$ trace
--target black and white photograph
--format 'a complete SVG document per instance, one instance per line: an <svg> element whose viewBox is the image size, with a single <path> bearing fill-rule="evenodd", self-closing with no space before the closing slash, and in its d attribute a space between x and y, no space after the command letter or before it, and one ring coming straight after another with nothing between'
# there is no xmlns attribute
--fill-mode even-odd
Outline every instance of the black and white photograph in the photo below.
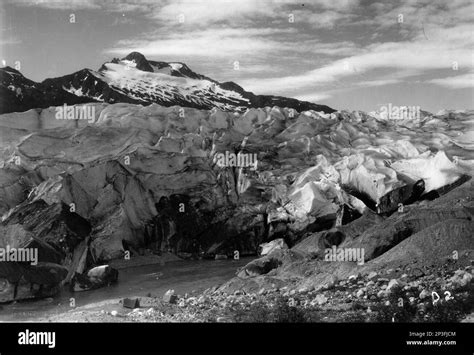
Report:
<svg viewBox="0 0 474 355"><path fill-rule="evenodd" d="M276 351L280 346L299 352L307 339L311 349L346 350L351 346L365 352L446 353L473 353L474 291L474 8L473 0L213 0L0 0L0 352L111 351L134 347L136 354L179 334L169 349L214 352L234 349L211 345L232 335L240 350ZM97 349L87 338L101 339ZM260 345L245 344L247 335Z"/></svg>

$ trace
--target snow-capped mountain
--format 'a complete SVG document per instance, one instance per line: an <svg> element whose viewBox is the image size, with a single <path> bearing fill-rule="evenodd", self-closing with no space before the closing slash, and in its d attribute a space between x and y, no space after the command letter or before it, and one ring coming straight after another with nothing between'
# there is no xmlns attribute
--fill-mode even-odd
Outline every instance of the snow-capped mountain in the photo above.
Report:
<svg viewBox="0 0 474 355"><path fill-rule="evenodd" d="M234 82L221 83L205 76L194 72L185 63L150 61L138 52L133 52L121 59L115 58L111 61L103 64L98 71L86 69L61 77L47 79L40 83L33 82L14 69L7 67L0 69L0 113L23 111L33 108L44 108L57 105L90 102L116 103L120 102L147 105L155 103L165 106L172 106L176 105L201 109L211 109L215 107L225 111L243 111L251 107L278 106L292 108L298 111L312 110L330 113L335 111L326 106L284 97L265 95L257 95L246 91Z"/></svg>
<svg viewBox="0 0 474 355"><path fill-rule="evenodd" d="M70 104L76 104L92 101L88 98L74 95L66 91L55 83L54 79L48 79L53 81L49 84L46 84L47 80L42 83L37 83L24 77L19 71L7 66L8 67L0 68L0 113L16 112L20 112L35 108L45 108L51 106L59 106L65 103Z"/></svg>

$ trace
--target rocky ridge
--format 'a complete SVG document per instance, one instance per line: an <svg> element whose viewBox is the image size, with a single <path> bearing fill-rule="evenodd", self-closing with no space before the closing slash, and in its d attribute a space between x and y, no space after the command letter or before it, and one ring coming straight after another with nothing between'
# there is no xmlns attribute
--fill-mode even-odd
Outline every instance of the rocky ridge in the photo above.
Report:
<svg viewBox="0 0 474 355"><path fill-rule="evenodd" d="M141 53L133 52L121 59L116 58L102 65L99 70L84 69L61 77L46 79L39 83L27 79L17 70L10 67L0 68L0 113L21 112L31 109L44 108L66 104L71 105L89 102L118 103L128 103L145 105L156 104L169 107L177 105L201 109L217 108L225 111L242 112L249 108L272 106L288 107L298 111L313 110L330 113L336 111L327 106L273 95L256 95L245 90L234 82L219 82L203 75L194 72L186 64L177 62L170 63L146 59Z"/></svg>

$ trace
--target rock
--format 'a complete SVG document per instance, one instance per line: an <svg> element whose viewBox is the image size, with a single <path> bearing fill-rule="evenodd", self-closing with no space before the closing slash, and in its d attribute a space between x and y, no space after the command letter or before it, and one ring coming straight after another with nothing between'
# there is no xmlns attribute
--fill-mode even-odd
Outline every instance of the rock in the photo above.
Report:
<svg viewBox="0 0 474 355"><path fill-rule="evenodd" d="M426 312L427 307L425 303L420 303L418 304L417 305L417 311L422 313Z"/></svg>
<svg viewBox="0 0 474 355"><path fill-rule="evenodd" d="M377 297L380 299L386 297L387 293L383 290L381 290L377 293Z"/></svg>
<svg viewBox="0 0 474 355"><path fill-rule="evenodd" d="M156 306L158 303L159 305L159 300L157 298L147 297L137 297L138 305L138 307L147 307Z"/></svg>
<svg viewBox="0 0 474 355"><path fill-rule="evenodd" d="M110 285L117 282L119 271L107 265L103 265L101 266L95 267L88 271L86 275L76 273L71 280L71 289L75 291L83 291L95 289L106 286Z"/></svg>
<svg viewBox="0 0 474 355"><path fill-rule="evenodd" d="M103 265L95 267L88 271L87 275L92 283L99 285L109 285L117 282L119 271L107 265Z"/></svg>
<svg viewBox="0 0 474 355"><path fill-rule="evenodd" d="M191 259L193 258L193 254L188 252L184 252L180 251L181 252L177 252L177 256L180 258L187 260Z"/></svg>
<svg viewBox="0 0 474 355"><path fill-rule="evenodd" d="M68 270L64 267L57 264L46 262L39 262L35 265L13 262L6 262L0 262L0 303L24 299L41 298L50 297L59 292L61 283L67 276Z"/></svg>
<svg viewBox="0 0 474 355"><path fill-rule="evenodd" d="M419 299L422 300L426 298L431 296L430 292L428 290L424 289L420 292L419 297Z"/></svg>
<svg viewBox="0 0 474 355"><path fill-rule="evenodd" d="M115 310L113 310L113 312L112 310L110 314L114 317L116 317L118 314L119 313Z"/></svg>
<svg viewBox="0 0 474 355"><path fill-rule="evenodd" d="M360 276L360 274L358 273L356 274L351 275L348 277L348 281L351 282L356 282Z"/></svg>
<svg viewBox="0 0 474 355"><path fill-rule="evenodd" d="M322 305L326 303L327 303L328 299L322 294L318 294L315 298L315 300L318 305Z"/></svg>
<svg viewBox="0 0 474 355"><path fill-rule="evenodd" d="M451 283L454 290L456 290L465 287L472 282L473 277L471 273L463 270L456 270L455 274L449 279Z"/></svg>
<svg viewBox="0 0 474 355"><path fill-rule="evenodd" d="M255 277L256 276L267 274L272 270L276 268L281 265L282 261L286 254L283 250L277 249L270 253L258 259L253 260L238 271L237 276L241 278Z"/></svg>
<svg viewBox="0 0 474 355"><path fill-rule="evenodd" d="M413 183L409 183L403 186L394 189L388 192L388 193L381 197L380 201L377 206L379 213L389 213L395 211L399 208L399 204L406 205L412 204L420 198L422 194L425 190L425 183L423 179L421 179Z"/></svg>
<svg viewBox="0 0 474 355"><path fill-rule="evenodd" d="M216 322L220 323L224 323L231 322L231 319L227 317L223 316L218 317L216 318Z"/></svg>
<svg viewBox="0 0 474 355"><path fill-rule="evenodd" d="M140 306L140 304L138 298L124 298L122 301L122 303L123 307L132 309L139 308Z"/></svg>
<svg viewBox="0 0 474 355"><path fill-rule="evenodd" d="M176 303L178 298L177 295L174 294L174 290L169 290L164 294L163 299L163 301L167 303L173 304Z"/></svg>
<svg viewBox="0 0 474 355"><path fill-rule="evenodd" d="M386 286L386 290L388 293L392 293L400 289L401 287L401 286L400 282L396 279L391 279L387 287Z"/></svg>
<svg viewBox="0 0 474 355"><path fill-rule="evenodd" d="M360 298L361 297L364 295L364 291L361 289L359 289L356 293L356 297Z"/></svg>
<svg viewBox="0 0 474 355"><path fill-rule="evenodd" d="M374 271L373 271L369 273L367 277L370 281L371 280L375 279L378 275L378 273Z"/></svg>
<svg viewBox="0 0 474 355"><path fill-rule="evenodd" d="M268 243L260 244L259 248L260 250L260 255L263 256L269 254L273 251L279 249L281 249L285 250L289 248L288 247L282 238L280 238L269 242Z"/></svg>
<svg viewBox="0 0 474 355"><path fill-rule="evenodd" d="M334 287L338 282L339 281L337 276L335 275L330 275L329 279L326 284L325 283L321 289L328 290L334 288Z"/></svg>

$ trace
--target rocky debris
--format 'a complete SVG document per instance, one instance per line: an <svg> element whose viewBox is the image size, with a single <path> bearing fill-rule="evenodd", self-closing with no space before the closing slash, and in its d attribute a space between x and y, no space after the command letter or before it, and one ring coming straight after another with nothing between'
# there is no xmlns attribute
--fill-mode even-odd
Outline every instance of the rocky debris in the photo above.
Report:
<svg viewBox="0 0 474 355"><path fill-rule="evenodd" d="M325 296L320 294L319 296L318 294L314 300L318 305L322 305L326 303L328 300Z"/></svg>
<svg viewBox="0 0 474 355"><path fill-rule="evenodd" d="M265 275L261 273L251 278L239 277L220 286L222 291L232 293L238 288L246 292L260 292L266 295L272 284L289 285L295 289L312 289L318 292L328 292L346 287L350 291L345 300L367 300L375 302L389 299L400 293L406 294L406 301L410 303L431 299L434 289L441 295L446 290L463 290L470 285L472 276L470 272L460 270L448 278L439 279L438 275L448 275L464 265L471 265L472 255L474 248L472 237L474 226L471 215L462 207L472 199L472 181L468 181L439 198L398 214L387 217L373 219L371 212L354 221L332 230L343 231L345 237L338 239L327 239L336 243L339 248L362 248L369 256L363 265L359 265L354 261L325 261L323 251L331 245L322 243L321 238L328 232L317 232L298 243L286 253L297 251L301 258L279 258L280 264ZM386 245L387 238L375 238L382 235L390 235L392 242ZM442 220L442 215L453 217ZM265 258L259 258L256 262L263 262ZM364 224L368 225L367 229L362 228Z"/></svg>
<svg viewBox="0 0 474 355"><path fill-rule="evenodd" d="M357 321L432 321L429 317L435 317L440 307L449 307L454 312L458 312L461 303L468 302L473 296L472 281L462 289L455 290L450 283L452 278L458 275L472 274L474 270L470 265L460 269L453 265L451 269L439 270L439 276L433 277L429 276L417 277L408 271L404 282L399 278L389 280L385 278L370 285L367 273L339 280L332 289L319 290L298 288L295 283L288 282L280 288L270 286L252 293L243 291L228 293L223 287L208 289L196 295L176 295L177 303L171 303L151 298L151 302L124 315L124 321L154 322L232 322L256 319L258 311L267 314L279 312L279 307L286 307L295 312L299 309L305 314L317 314L319 320L324 322ZM470 313L466 310L466 314L457 313L455 317L459 320ZM406 318L401 319L399 314L405 314ZM432 293L440 296L439 301ZM450 292L447 299L446 291ZM272 321L269 316L266 321Z"/></svg>

